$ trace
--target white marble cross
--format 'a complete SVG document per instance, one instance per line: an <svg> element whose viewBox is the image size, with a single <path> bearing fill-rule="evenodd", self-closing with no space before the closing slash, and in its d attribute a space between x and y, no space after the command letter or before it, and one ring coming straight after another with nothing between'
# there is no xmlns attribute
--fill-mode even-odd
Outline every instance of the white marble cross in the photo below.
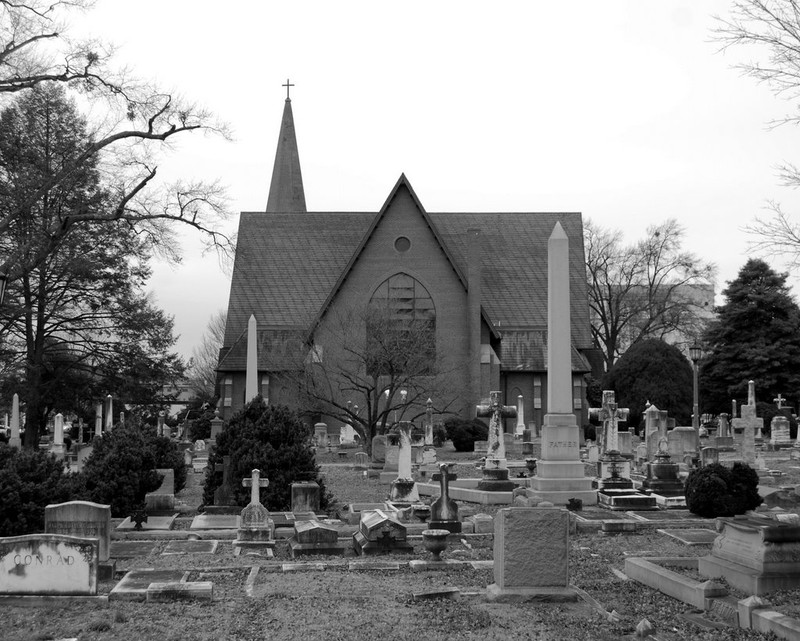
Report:
<svg viewBox="0 0 800 641"><path fill-rule="evenodd" d="M618 437L618 422L622 420L627 420L629 413L629 408L619 408L615 400L615 393L611 390L604 390L602 394L602 408L590 408L589 412L591 418L598 419L603 422L602 453L605 454L612 451L619 452Z"/></svg>
<svg viewBox="0 0 800 641"><path fill-rule="evenodd" d="M251 487L251 497L250 504L260 504L260 488L262 487L266 488L269 484L268 479L260 479L260 469L253 469L251 473L251 477L243 479L242 484L245 487Z"/></svg>
<svg viewBox="0 0 800 641"><path fill-rule="evenodd" d="M780 409L784 408L783 407L783 403L788 399L783 398L781 394L779 394L775 399L774 397L773 401L777 406Z"/></svg>

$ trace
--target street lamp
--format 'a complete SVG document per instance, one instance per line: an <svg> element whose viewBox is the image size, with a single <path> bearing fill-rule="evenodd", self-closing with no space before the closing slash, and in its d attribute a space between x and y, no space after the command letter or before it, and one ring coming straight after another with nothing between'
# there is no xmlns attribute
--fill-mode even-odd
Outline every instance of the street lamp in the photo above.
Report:
<svg viewBox="0 0 800 641"><path fill-rule="evenodd" d="M701 347L695 343L689 349L689 355L693 365L693 406L692 427L699 431L699 403L698 380L698 362L701 356Z"/></svg>
<svg viewBox="0 0 800 641"><path fill-rule="evenodd" d="M4 273L0 273L0 305L2 305L4 300L5 293L7 280L8 276Z"/></svg>

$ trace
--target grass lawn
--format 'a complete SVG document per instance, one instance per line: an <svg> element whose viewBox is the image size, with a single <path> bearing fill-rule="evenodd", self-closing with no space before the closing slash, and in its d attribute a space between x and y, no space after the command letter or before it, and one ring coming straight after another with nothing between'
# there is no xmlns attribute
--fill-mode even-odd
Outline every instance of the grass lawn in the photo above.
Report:
<svg viewBox="0 0 800 641"><path fill-rule="evenodd" d="M736 640L768 638L758 633L733 628L707 629L684 617L691 607L626 578L623 573L625 556L699 556L709 553L710 546L689 547L652 529L623 537L581 532L570 537L569 570L571 583L589 594L604 612L584 601L573 604L491 604L478 597L493 580L491 569L466 569L413 572L405 563L410 559L431 558L419 540L412 540L414 554L379 558L400 562L397 570L367 571L348 570L346 562L355 560L351 553L323 571L281 572L280 564L290 561L287 543L278 543L275 562L255 557L235 557L229 541L220 541L214 554L162 555L167 541L155 541L150 551L141 556L117 561L118 574L133 568L178 568L192 571L190 579L214 581L214 602L159 604L118 602L20 607L4 606L0 634L2 641L76 639L82 641L116 639L198 640L325 639L426 639L494 639L613 640L632 637L636 625L645 617L655 625L660 639ZM352 468L352 453L344 460L334 453L318 456L327 486L339 503L383 501L389 489ZM493 558L491 537L452 544L443 555L444 559L487 560ZM440 450L438 459L456 462L459 476L476 476L476 456ZM190 473L187 487L178 498L190 505L198 505L203 475ZM443 588L459 588L463 594L459 600L416 600L413 595ZM777 595L787 604L798 603L798 592ZM788 480L798 473L791 465L782 463ZM463 506L471 511L494 512L494 508ZM116 583L101 583L101 593L107 594ZM531 541L531 554L536 554L536 541ZM310 557L314 561L330 558Z"/></svg>

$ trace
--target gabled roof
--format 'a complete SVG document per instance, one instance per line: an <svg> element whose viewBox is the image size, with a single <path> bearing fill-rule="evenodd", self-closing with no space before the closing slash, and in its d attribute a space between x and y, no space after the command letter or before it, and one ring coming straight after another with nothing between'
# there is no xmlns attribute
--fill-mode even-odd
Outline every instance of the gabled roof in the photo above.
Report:
<svg viewBox="0 0 800 641"><path fill-rule="evenodd" d="M406 189L428 228L459 280L465 292L468 288L468 283L464 275L466 266L463 270L457 265L451 253L443 241L437 228L423 207L409 181L403 172L394 186L381 209L373 219L348 263L320 309L310 329L313 330L321 320L346 280L358 259L398 193L402 189ZM481 307L481 313L490 330L496 335L492 321L487 316L485 309Z"/></svg>
<svg viewBox="0 0 800 641"><path fill-rule="evenodd" d="M271 328L307 331L321 314L369 238L386 207L401 186L406 185L418 204L416 196L402 175L380 212L243 212L240 219L237 251L233 271L224 345L228 354L224 364L224 370L244 370L244 350L232 349L241 336L251 312L256 317L260 333ZM581 214L577 213L429 213L419 207L463 285L467 268L467 229L480 228L483 248L482 281L482 307L496 331L545 328L547 323L547 241L557 221L561 223L570 240L570 276L573 345L578 349L591 348L585 274ZM539 358L522 354L516 361L517 366L539 369Z"/></svg>
<svg viewBox="0 0 800 641"><path fill-rule="evenodd" d="M281 125L269 193L266 211L271 212L306 212L306 205L295 130L291 105L291 100L287 97L285 104Z"/></svg>

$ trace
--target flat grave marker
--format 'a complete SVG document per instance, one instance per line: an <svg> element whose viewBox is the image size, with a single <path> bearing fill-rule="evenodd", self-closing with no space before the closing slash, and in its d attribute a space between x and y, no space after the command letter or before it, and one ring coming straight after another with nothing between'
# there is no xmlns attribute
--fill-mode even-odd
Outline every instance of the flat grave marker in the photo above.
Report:
<svg viewBox="0 0 800 641"><path fill-rule="evenodd" d="M708 545L712 545L719 534L713 530L698 528L686 528L684 529L658 529L657 532L664 534L679 541L684 544L689 546Z"/></svg>
<svg viewBox="0 0 800 641"><path fill-rule="evenodd" d="M141 530L171 530L178 513L170 516L148 516L148 520L141 523ZM120 531L136 530L136 526L131 517L127 517L123 522L118 525L116 529Z"/></svg>
<svg viewBox="0 0 800 641"><path fill-rule="evenodd" d="M229 529L238 529L240 522L240 515L236 514L201 514L194 517L190 527L191 530L206 530Z"/></svg>
<svg viewBox="0 0 800 641"><path fill-rule="evenodd" d="M215 540L170 540L161 555L201 554L213 554L216 552L219 542Z"/></svg>
<svg viewBox="0 0 800 641"><path fill-rule="evenodd" d="M156 543L152 541L111 541L111 557L117 559L127 559L136 557L147 556L155 549Z"/></svg>
<svg viewBox="0 0 800 641"><path fill-rule="evenodd" d="M184 582L188 580L189 572L181 570L166 570L140 569L129 571L120 581L109 594L108 600L145 601L148 589L151 583L165 583Z"/></svg>

